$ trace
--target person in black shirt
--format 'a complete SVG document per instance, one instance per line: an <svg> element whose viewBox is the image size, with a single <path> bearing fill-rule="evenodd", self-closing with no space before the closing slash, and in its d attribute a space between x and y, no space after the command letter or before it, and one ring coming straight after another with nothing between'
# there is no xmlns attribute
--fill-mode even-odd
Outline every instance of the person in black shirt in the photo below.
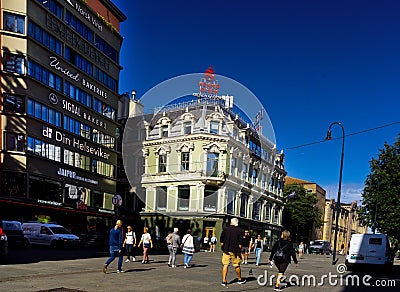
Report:
<svg viewBox="0 0 400 292"><path fill-rule="evenodd" d="M227 277L228 267L230 263L234 267L238 277L238 284L242 284L246 283L246 280L243 280L241 276L240 262L241 262L240 256L242 245L241 240L242 236L242 232L238 225L238 218L232 218L230 225L225 228L222 232L220 238L221 248L223 252L222 259L223 268L222 269L222 286L227 286Z"/></svg>
<svg viewBox="0 0 400 292"><path fill-rule="evenodd" d="M290 233L287 229L282 232L281 238L277 240L272 248L271 253L269 259L269 264L274 260L275 264L278 269L278 275L276 281L275 287L274 291L281 291L281 280L292 258L297 268L298 263L293 245L290 240ZM283 250L283 256L278 256L277 250Z"/></svg>
<svg viewBox="0 0 400 292"><path fill-rule="evenodd" d="M241 251L242 261L244 264L247 264L248 259L251 248L252 250L251 241L251 237L248 230L245 230L245 232L242 238L242 247Z"/></svg>

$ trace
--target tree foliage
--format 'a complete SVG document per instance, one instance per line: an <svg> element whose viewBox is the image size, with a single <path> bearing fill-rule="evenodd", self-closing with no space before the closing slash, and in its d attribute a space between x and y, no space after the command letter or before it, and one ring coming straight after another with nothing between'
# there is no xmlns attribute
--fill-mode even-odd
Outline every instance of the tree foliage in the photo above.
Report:
<svg viewBox="0 0 400 292"><path fill-rule="evenodd" d="M299 184L289 184L284 186L284 195L286 202L283 214L283 224L286 229L290 230L293 235L293 239L297 241L303 240L303 239L308 237L308 232L313 228L321 227L323 224L322 214L316 205L317 201L315 194L307 193L304 187Z"/></svg>
<svg viewBox="0 0 400 292"><path fill-rule="evenodd" d="M370 172L367 177L362 195L362 205L359 211L359 217L362 223L390 236L400 241L400 209L399 205L400 201L400 136L393 146L384 142L384 148L379 150L378 158L373 158L370 162Z"/></svg>

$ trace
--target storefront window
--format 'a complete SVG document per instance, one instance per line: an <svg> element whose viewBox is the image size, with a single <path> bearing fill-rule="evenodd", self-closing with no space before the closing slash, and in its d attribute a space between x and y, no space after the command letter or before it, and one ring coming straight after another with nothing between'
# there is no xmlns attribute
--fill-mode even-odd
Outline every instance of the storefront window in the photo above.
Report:
<svg viewBox="0 0 400 292"><path fill-rule="evenodd" d="M26 175L21 173L5 172L3 174L3 193L5 196L16 197L25 197L26 195Z"/></svg>
<svg viewBox="0 0 400 292"><path fill-rule="evenodd" d="M62 190L61 183L59 182L42 178L31 176L29 179L29 197L31 198L53 202L57 202L62 203L63 201L62 194Z"/></svg>

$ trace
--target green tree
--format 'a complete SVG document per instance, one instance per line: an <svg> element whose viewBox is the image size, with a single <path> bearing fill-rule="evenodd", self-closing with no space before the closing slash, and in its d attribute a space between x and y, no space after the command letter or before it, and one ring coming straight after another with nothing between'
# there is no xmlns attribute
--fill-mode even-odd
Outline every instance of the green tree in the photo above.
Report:
<svg viewBox="0 0 400 292"><path fill-rule="evenodd" d="M296 242L307 239L308 237L309 231L315 228L321 227L323 223L322 214L316 205L317 201L315 194L307 193L304 187L299 184L289 184L284 186L284 195L286 202L283 214L283 224L285 228L291 231L292 239Z"/></svg>
<svg viewBox="0 0 400 292"><path fill-rule="evenodd" d="M359 218L362 223L375 229L382 233L384 233L398 241L400 240L400 218L399 214L400 190L400 136L393 146L384 142L384 148L379 150L378 158L373 158L370 162L370 172L367 177L362 195L362 204L359 213Z"/></svg>

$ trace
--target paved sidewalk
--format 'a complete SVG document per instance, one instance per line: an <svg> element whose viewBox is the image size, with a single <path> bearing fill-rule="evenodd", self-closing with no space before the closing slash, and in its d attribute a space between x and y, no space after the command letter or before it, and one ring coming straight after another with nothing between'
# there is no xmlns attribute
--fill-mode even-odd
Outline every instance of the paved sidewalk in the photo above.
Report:
<svg viewBox="0 0 400 292"><path fill-rule="evenodd" d="M110 265L106 274L102 273L101 268L107 257L59 261L42 261L37 263L6 265L0 265L0 291L135 291L227 291L273 291L273 287L268 283L264 286L260 285L256 279L262 275L269 275L276 274L276 268L270 269L265 260L270 253L262 253L263 265L256 267L253 253L248 265L242 265L242 272L243 278L247 278L248 282L243 285L236 284L236 275L233 268L229 267L228 278L228 287L221 287L221 252L210 253L200 252L194 255L192 269L183 269L183 254L178 255L177 259L178 267L170 269L167 265L168 255L150 255L150 264L140 264L141 256L137 257L137 262L124 263L123 267L127 273L116 273L116 260ZM305 255L297 269L292 263L287 270L287 276L313 274L318 277L329 272L338 274L336 267L331 265L331 257L316 255ZM292 292L299 291L351 291L339 286L334 287L327 285L320 287L289 287L284 290ZM339 257L342 262L344 257Z"/></svg>

